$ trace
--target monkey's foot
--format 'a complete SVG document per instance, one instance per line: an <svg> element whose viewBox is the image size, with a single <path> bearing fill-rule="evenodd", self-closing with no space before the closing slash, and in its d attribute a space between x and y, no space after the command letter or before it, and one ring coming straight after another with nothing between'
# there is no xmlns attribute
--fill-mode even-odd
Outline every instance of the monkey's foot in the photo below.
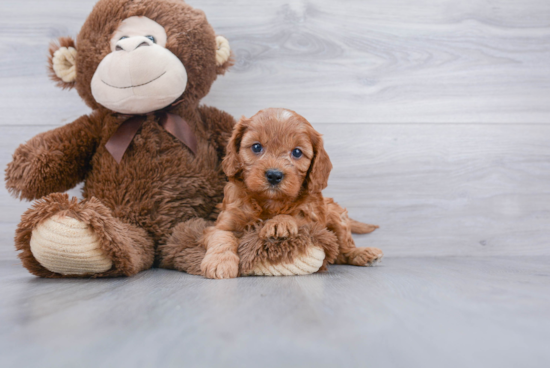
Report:
<svg viewBox="0 0 550 368"><path fill-rule="evenodd" d="M325 258L325 253L322 248L315 246L310 246L305 254L294 259L294 262L290 263L271 264L267 261L264 261L257 264L250 272L242 276L282 276L305 275L311 274L317 272L321 267Z"/></svg>
<svg viewBox="0 0 550 368"><path fill-rule="evenodd" d="M55 215L38 224L32 231L32 236L30 242L30 248L33 255L38 262L49 271L64 275L79 275L99 273L107 271L112 267L113 262L100 248L100 241L98 235L86 224L69 216Z"/></svg>

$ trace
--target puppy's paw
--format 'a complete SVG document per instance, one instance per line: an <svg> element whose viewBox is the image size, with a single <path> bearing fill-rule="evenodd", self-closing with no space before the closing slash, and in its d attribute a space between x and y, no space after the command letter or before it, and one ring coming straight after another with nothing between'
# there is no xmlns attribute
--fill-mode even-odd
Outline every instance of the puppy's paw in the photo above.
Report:
<svg viewBox="0 0 550 368"><path fill-rule="evenodd" d="M298 235L298 225L295 220L292 216L284 215L278 215L272 219L268 220L264 225L259 234L262 239L277 238L282 239Z"/></svg>
<svg viewBox="0 0 550 368"><path fill-rule="evenodd" d="M365 248L361 247L359 248L355 248L353 254L348 255L349 259L349 264L360 266L373 266L381 261L383 257L383 253L380 249L371 247L367 247Z"/></svg>
<svg viewBox="0 0 550 368"><path fill-rule="evenodd" d="M209 249L206 254L201 264L201 270L205 277L212 279L224 279L235 278L238 276L239 268L239 258L235 253L227 250L220 252L215 249Z"/></svg>

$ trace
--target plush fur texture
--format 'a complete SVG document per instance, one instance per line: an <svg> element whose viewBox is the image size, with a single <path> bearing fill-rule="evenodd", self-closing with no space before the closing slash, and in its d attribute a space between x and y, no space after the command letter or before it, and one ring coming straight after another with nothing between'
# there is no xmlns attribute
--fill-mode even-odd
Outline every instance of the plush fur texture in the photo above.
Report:
<svg viewBox="0 0 550 368"><path fill-rule="evenodd" d="M24 264L30 272L38 276L54 278L65 277L64 275L53 273L44 268L32 255L29 244L33 229L37 226L39 222L54 215L69 216L88 224L99 237L101 248L113 261L113 268L105 273L93 274L74 275L70 277L81 277L130 276L140 271L151 267L154 259L154 242L144 229L114 217L111 210L106 207L96 198L90 198L79 203L76 198L71 199L65 194L55 193L35 202L32 207L23 214L21 223L16 231L15 244L17 250L21 251L20 257Z"/></svg>
<svg viewBox="0 0 550 368"><path fill-rule="evenodd" d="M240 259L239 269L241 275L246 275L260 262L265 262L272 265L285 264L291 264L297 259L304 255L310 246L315 245L321 247L325 253L325 258L322 266L318 271L326 271L328 264L333 263L338 254L338 240L334 233L330 232L321 224L309 223L299 228L296 235L288 238L280 238L265 239L260 236L261 229L255 228L246 232L242 237L238 248L238 252Z"/></svg>
<svg viewBox="0 0 550 368"><path fill-rule="evenodd" d="M325 259L320 271L325 271L328 264L335 261L339 251L337 238L335 234L319 224L308 224L298 229L297 236L285 239L273 239L265 240L260 237L262 227L260 223L239 234L238 256L239 260L238 275L247 275L258 263L266 261L273 265L283 264L290 264L305 254L309 246L313 244L322 247L325 252ZM196 275L205 275L200 266L206 254L204 233L212 230L213 222L197 218L178 225L166 245L160 247L160 251L163 255L160 267L182 271Z"/></svg>
<svg viewBox="0 0 550 368"><path fill-rule="evenodd" d="M178 231L172 234L177 225L194 218L215 220L219 211L216 206L222 199L226 179L221 167L225 147L235 122L230 115L211 107L199 107L199 102L209 91L218 74L222 73L232 64L230 59L223 66L216 63L216 36L202 11L193 8L180 0L99 0L78 35L76 44L69 38L61 38L58 45L51 46L50 55L60 46L77 48L76 81L72 83L62 82L50 68L52 78L63 88L75 88L93 112L59 128L40 134L18 148L6 170L6 186L13 195L26 200L39 199L31 209L25 213L17 230L16 245L23 263L33 274L44 277L63 277L45 269L34 258L29 246L32 230L43 220L60 213L77 218L92 227L102 241L103 250L113 259L113 268L107 272L83 277L129 276L151 267L155 259L159 265L172 268L174 261L164 262L163 254L177 259L178 265L193 261L184 260L188 251L182 248ZM90 87L92 77L102 59L111 51L109 43L112 34L123 20L133 16L146 16L164 27L167 34L167 48L179 58L185 66L188 76L187 88L180 98L166 111L184 117L198 139L198 150L195 156L179 141L160 126L154 115L149 115L118 165L105 148L105 144L123 121L127 118L105 108L94 100ZM69 200L67 196L53 193L66 191L82 181L84 201ZM178 241L166 242L172 236ZM190 257L199 257L192 251ZM158 252L160 246L165 252Z"/></svg>
<svg viewBox="0 0 550 368"><path fill-rule="evenodd" d="M202 245L203 234L206 228L215 224L200 218L196 218L180 224L176 226L171 236L165 245L161 245L159 250L162 255L161 260L160 267L169 269L173 269L186 272L195 275L203 275L200 267L201 263L205 256L206 250Z"/></svg>
<svg viewBox="0 0 550 368"><path fill-rule="evenodd" d="M307 120L293 111L282 109L265 109L249 119L243 117L237 124L227 148L227 154L222 165L229 179L220 213L214 228L207 229L204 241L207 251L200 268L207 278L229 278L238 276L239 257L245 260L244 267L248 272L255 259L271 261L277 263L286 262L305 250L310 238L322 245L326 253L325 263L322 269L336 260L340 263L366 266L382 258L382 252L375 248L356 248L351 234L353 230L366 233L374 230L378 227L350 220L346 211L332 200L323 198L321 191L326 187L332 166L328 155L324 149L322 137ZM280 182L271 181L269 172L279 172ZM243 233L248 234L239 240Z"/></svg>

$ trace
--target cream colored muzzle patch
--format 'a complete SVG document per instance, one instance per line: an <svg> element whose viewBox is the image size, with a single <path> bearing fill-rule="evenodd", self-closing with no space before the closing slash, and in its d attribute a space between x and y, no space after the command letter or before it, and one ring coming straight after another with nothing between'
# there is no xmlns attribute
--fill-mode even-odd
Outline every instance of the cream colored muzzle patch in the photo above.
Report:
<svg viewBox="0 0 550 368"><path fill-rule="evenodd" d="M169 105L182 95L187 85L187 74L184 65L174 54L164 47L152 43L144 37L133 37L119 42L119 44L130 43L129 51L115 51L105 57L99 65L92 79L91 84L92 93L96 101L100 104L115 112L126 114L142 114L161 109ZM148 46L134 48L134 44L144 43L148 42Z"/></svg>

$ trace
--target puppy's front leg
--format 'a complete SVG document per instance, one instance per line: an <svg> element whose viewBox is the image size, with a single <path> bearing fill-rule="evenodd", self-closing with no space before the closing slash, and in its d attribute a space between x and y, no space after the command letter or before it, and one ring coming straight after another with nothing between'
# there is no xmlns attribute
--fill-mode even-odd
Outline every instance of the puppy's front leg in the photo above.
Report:
<svg viewBox="0 0 550 368"><path fill-rule="evenodd" d="M291 236L296 236L298 233L298 224L296 220L293 216L287 215L278 215L265 222L263 227L260 232L260 237L264 239L275 238L287 238Z"/></svg>
<svg viewBox="0 0 550 368"><path fill-rule="evenodd" d="M239 270L239 258L237 254L238 241L233 232L210 227L205 234L205 243L207 251L205 256L201 264L201 270L206 278L217 279L237 278Z"/></svg>

